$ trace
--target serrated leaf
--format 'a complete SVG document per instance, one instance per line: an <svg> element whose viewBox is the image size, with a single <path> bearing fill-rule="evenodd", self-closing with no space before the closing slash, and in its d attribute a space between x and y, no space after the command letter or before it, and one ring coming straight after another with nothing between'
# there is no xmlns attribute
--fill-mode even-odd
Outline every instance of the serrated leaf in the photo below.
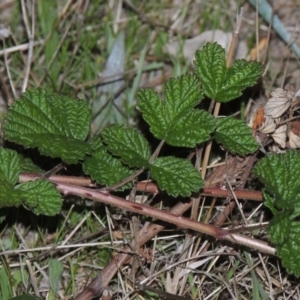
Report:
<svg viewBox="0 0 300 300"><path fill-rule="evenodd" d="M269 194L274 196L274 204L280 209L291 209L291 208L299 210L300 202L300 183L299 179L300 173L300 153L294 150L290 150L283 154L269 154L258 162L253 171L258 177L260 181L264 184Z"/></svg>
<svg viewBox="0 0 300 300"><path fill-rule="evenodd" d="M276 216L278 214L278 210L276 209L275 205L274 201L275 202L274 198L271 197L266 190L267 189L263 189L263 195L264 201L264 205L270 209L272 213Z"/></svg>
<svg viewBox="0 0 300 300"><path fill-rule="evenodd" d="M38 179L26 182L16 186L15 190L20 192L22 198L23 204L26 208L32 211L36 214L41 214L51 216L58 214L60 212L62 205L62 199L60 193L56 190L55 185L43 179Z"/></svg>
<svg viewBox="0 0 300 300"><path fill-rule="evenodd" d="M112 154L121 158L122 162L132 167L138 167L140 168L148 166L148 161L150 157L150 149L147 140L136 130L128 128L118 125L112 125L107 127L102 130L101 135L104 141L107 145L107 148Z"/></svg>
<svg viewBox="0 0 300 300"><path fill-rule="evenodd" d="M217 142L222 144L227 150L234 154L236 153L242 155L255 152L259 148L259 144L255 140L252 135L251 129L242 121L236 119L232 117L227 117L221 118L216 119L216 129L215 138Z"/></svg>
<svg viewBox="0 0 300 300"><path fill-rule="evenodd" d="M176 146L189 147L193 147L197 144L204 142L210 139L211 135L215 128L215 120L210 113L200 110L193 110L188 112L176 123L172 126L166 139L166 141L169 145Z"/></svg>
<svg viewBox="0 0 300 300"><path fill-rule="evenodd" d="M195 72L200 78L204 89L204 93L209 97L219 102L227 102L242 95L242 91L246 88L254 85L263 72L263 66L259 62L253 61L248 62L244 60L236 60L230 68L226 68L225 50L221 46L216 43L209 43L204 46L202 50L196 52L195 68Z"/></svg>
<svg viewBox="0 0 300 300"><path fill-rule="evenodd" d="M207 43L202 49L197 51L195 55L195 62L194 60L195 68L195 72L199 77L203 86L204 92L207 96L214 99L218 91L222 90L223 84L227 69L226 66L225 49L216 43Z"/></svg>
<svg viewBox="0 0 300 300"><path fill-rule="evenodd" d="M2 178L1 180L0 178L0 208L3 207L17 206L21 205L22 201L21 195L18 191L14 190L14 185Z"/></svg>
<svg viewBox="0 0 300 300"><path fill-rule="evenodd" d="M154 136L160 139L164 139L168 128L168 122L166 118L166 114L165 103L161 100L159 96L155 91L151 89L145 88L146 89L141 89L137 92L136 96L138 100L138 105L139 110L143 113L143 117L150 126L150 130Z"/></svg>
<svg viewBox="0 0 300 300"><path fill-rule="evenodd" d="M285 267L288 272L293 274L297 277L299 277L300 275L300 263L299 265L300 259L300 222L291 222L290 227L289 234L287 238L281 246L276 247L277 252L282 261L282 265Z"/></svg>
<svg viewBox="0 0 300 300"><path fill-rule="evenodd" d="M288 239L290 231L291 223L291 221L288 214L286 213L282 213L282 214L277 216L272 220L269 223L268 228L268 232L270 236L270 239L273 244L281 245Z"/></svg>
<svg viewBox="0 0 300 300"><path fill-rule="evenodd" d="M78 162L78 160L83 159L87 153L91 153L91 148L86 142L76 139L62 135L54 135L50 133L44 133L42 138L39 143L38 147L40 152L46 155L53 157L60 157L64 161L70 164L73 163L73 164Z"/></svg>
<svg viewBox="0 0 300 300"><path fill-rule="evenodd" d="M23 172L32 173L42 173L45 171L33 163L31 159L23 157L24 156L19 155L21 167L21 171Z"/></svg>
<svg viewBox="0 0 300 300"><path fill-rule="evenodd" d="M215 97L216 101L223 102L227 102L231 100L239 97L242 95L242 91L246 88L255 85L263 73L263 65L256 61L236 60L230 68L228 68L222 88Z"/></svg>
<svg viewBox="0 0 300 300"><path fill-rule="evenodd" d="M21 171L21 165L20 158L17 152L7 149L0 147L0 178L3 179L7 180L9 183L13 185L18 181L19 175Z"/></svg>
<svg viewBox="0 0 300 300"><path fill-rule="evenodd" d="M21 200L20 195L17 191L14 190L14 186L17 182L21 171L21 165L20 158L17 152L7 149L1 147L0 150L0 207L17 206L21 204Z"/></svg>
<svg viewBox="0 0 300 300"><path fill-rule="evenodd" d="M35 90L29 90L22 94L19 100L16 100L7 113L4 127L5 137L9 140L27 147L37 147L42 154L54 157L61 157L62 160L68 163L76 163L92 150L84 141L88 135L91 118L91 112L86 101L50 94L44 90L40 89Z"/></svg>
<svg viewBox="0 0 300 300"><path fill-rule="evenodd" d="M106 186L110 186L115 184L119 182L133 174L134 170L130 169L122 164L120 160L113 156L108 152L106 148L103 144L100 137L96 137L89 141L94 151L91 157L87 157L83 163L83 170L86 174L90 175L92 179L98 183ZM122 189L129 188L131 184L127 184L123 186L122 185Z"/></svg>
<svg viewBox="0 0 300 300"><path fill-rule="evenodd" d="M201 124L200 128L205 128L204 131L199 132L189 127L187 136L186 126L194 126L192 124L195 120L195 111L193 108L203 99L203 95L200 83L196 76L190 75L182 76L176 79L170 79L165 85L165 99L161 100L156 92L150 89L142 89L136 94L139 101L139 108L142 113L144 118L150 125L150 130L155 137L159 139L164 139L168 143L175 146L193 147L198 143L202 142L208 139L210 134L213 130L212 121L208 122L209 125ZM198 116L207 119L207 115L206 115L199 113ZM178 138L178 134L186 136L184 138ZM184 126L185 122L189 123ZM199 124L198 120L196 125Z"/></svg>
<svg viewBox="0 0 300 300"><path fill-rule="evenodd" d="M63 264L59 261L56 259L50 259L49 262L49 274L50 286L53 291L55 295L58 291L60 283L61 276L63 271Z"/></svg>
<svg viewBox="0 0 300 300"><path fill-rule="evenodd" d="M189 111L197 105L203 99L204 95L201 86L197 77L192 75L184 75L177 78L172 78L167 81L165 85L165 99L169 121L182 114L184 114Z"/></svg>
<svg viewBox="0 0 300 300"><path fill-rule="evenodd" d="M161 157L154 160L150 167L151 176L156 180L160 188L161 189L166 191L170 195L175 196L175 197L179 195L184 196L189 196L192 192L196 192L200 190L204 185L203 181L198 171L194 168L190 162L186 160L173 157Z"/></svg>

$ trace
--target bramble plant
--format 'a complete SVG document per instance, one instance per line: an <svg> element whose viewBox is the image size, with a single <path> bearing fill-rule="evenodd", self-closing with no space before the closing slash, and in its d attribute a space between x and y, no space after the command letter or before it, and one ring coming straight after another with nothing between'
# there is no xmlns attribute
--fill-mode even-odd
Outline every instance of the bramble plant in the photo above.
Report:
<svg viewBox="0 0 300 300"><path fill-rule="evenodd" d="M37 148L42 155L59 158L66 164L81 164L84 172L99 185L107 187L110 193L116 188L123 190L130 188L134 179L144 171L149 171L150 178L156 182L160 189L172 196L187 196L200 191L204 184L199 172L188 160L172 156L159 156L160 149L165 143L171 146L194 148L200 144L213 139L231 153L243 156L256 152L260 146L253 136L253 130L243 122L233 117L215 117L210 113L196 107L206 97L222 103L228 102L242 95L244 89L254 85L262 74L264 66L254 61L236 60L231 67L226 67L225 50L215 42L205 46L202 50L197 52L195 58L195 69L191 74L171 79L165 83L163 98L151 89L141 89L137 94L138 108L147 123L153 136L161 141L157 149L152 154L147 139L137 130L118 125L107 126L97 136L89 137L92 114L87 102L80 100L52 94L43 89L28 90L17 99L7 113L4 126L5 139L28 148ZM254 171L266 187L264 194L266 205L274 215L269 227L270 240L277 246L278 254L289 272L300 275L300 267L298 261L300 240L297 236L300 227L297 220L300 210L298 202L300 185L298 180L300 157L297 151L279 155L269 155L258 163ZM12 150L0 148L0 207L15 206L21 205L37 214L52 216L60 212L62 205L62 197L55 185L42 176L36 180L18 183L20 174L24 172L42 172L39 167Z"/></svg>

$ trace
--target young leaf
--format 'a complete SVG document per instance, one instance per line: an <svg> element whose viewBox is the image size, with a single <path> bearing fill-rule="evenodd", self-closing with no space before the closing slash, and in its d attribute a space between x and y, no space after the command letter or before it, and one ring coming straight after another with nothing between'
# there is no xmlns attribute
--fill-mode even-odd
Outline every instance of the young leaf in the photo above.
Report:
<svg viewBox="0 0 300 300"><path fill-rule="evenodd" d="M299 211L300 205L300 183L299 179L300 175L300 153L294 150L290 150L283 154L270 154L259 161L253 170L254 174L258 176L259 180L264 184L269 194L274 196L274 203L278 209L283 209L287 210L292 208Z"/></svg>
<svg viewBox="0 0 300 300"><path fill-rule="evenodd" d="M167 82L165 86L165 99L161 100L156 92L149 89L143 89L138 92L137 97L139 101L139 108L142 113L144 118L150 125L150 130L155 137L159 139L164 139L169 144L174 146L193 147L197 144L208 140L214 129L214 121L208 113L201 111L200 113L192 108L199 103L203 97L201 86L196 76L189 75L187 76L182 76L176 79L172 79Z"/></svg>
<svg viewBox="0 0 300 300"><path fill-rule="evenodd" d="M242 121L236 119L232 117L227 117L221 118L216 119L216 129L215 138L217 142L222 144L226 149L232 153L236 153L242 155L255 152L259 148L259 144L255 140L252 135L251 129Z"/></svg>
<svg viewBox="0 0 300 300"><path fill-rule="evenodd" d="M62 205L62 199L60 194L52 183L43 179L36 179L36 180L23 183L15 187L15 190L19 192L21 196L24 206L28 209L32 211L36 214L41 214L51 216L58 214L60 212Z"/></svg>
<svg viewBox="0 0 300 300"><path fill-rule="evenodd" d="M150 157L150 149L147 140L136 130L128 128L118 125L112 125L107 127L102 130L101 135L104 141L107 145L107 149L115 155L120 157L123 163L127 164L131 167L139 167L139 168L148 166L148 161Z"/></svg>
<svg viewBox="0 0 300 300"><path fill-rule="evenodd" d="M190 162L186 160L173 157L161 157L154 160L150 167L151 176L156 180L160 188L161 189L166 191L170 195L175 196L175 197L179 195L184 196L189 196L192 192L196 192L200 190L204 185L203 181L198 171L194 168Z"/></svg>
<svg viewBox="0 0 300 300"><path fill-rule="evenodd" d="M94 137L90 142L94 152L91 157L87 157L83 163L83 170L86 174L90 175L92 179L98 183L106 186L110 186L115 184L128 177L133 174L134 170L130 169L122 164L120 160L108 153L107 148L103 145L100 137ZM127 184L122 187L122 189L129 188L131 184Z"/></svg>
<svg viewBox="0 0 300 300"><path fill-rule="evenodd" d="M216 43L209 43L204 46L202 50L196 52L195 69L195 73L200 77L204 92L207 96L219 102L227 102L242 95L242 91L247 87L254 85L263 72L263 66L259 63L255 61L248 62L244 60L237 60L230 68L226 68L225 50L221 46Z"/></svg>
<svg viewBox="0 0 300 300"><path fill-rule="evenodd" d="M29 90L21 95L20 99L15 101L6 116L4 130L7 139L27 147L37 147L42 154L54 157L61 157L62 160L68 163L76 163L85 157L86 153L90 153L91 150L88 144L84 142L88 134L91 118L91 112L86 101L49 94L44 90L39 89L35 90Z"/></svg>

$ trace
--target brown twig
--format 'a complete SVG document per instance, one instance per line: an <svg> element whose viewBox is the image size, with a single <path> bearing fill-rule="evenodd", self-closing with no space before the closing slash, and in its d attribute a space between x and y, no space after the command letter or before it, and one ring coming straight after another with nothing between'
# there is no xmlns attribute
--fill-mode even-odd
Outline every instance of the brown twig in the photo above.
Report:
<svg viewBox="0 0 300 300"><path fill-rule="evenodd" d="M119 197L114 196L108 193L93 189L64 184L58 182L52 181L56 186L57 190L64 195L73 195L93 200L99 202L117 207L121 209L150 217L173 224L183 229L188 229L209 235L217 239L222 239L231 241L235 241L240 244L269 254L274 254L274 249L270 247L264 242L246 237L235 235L230 235L230 231L219 227L195 221L188 218L182 217L168 211L164 211L141 204L131 202ZM32 178L23 176L21 181L23 182L32 180Z"/></svg>
<svg viewBox="0 0 300 300"><path fill-rule="evenodd" d="M59 175L51 175L48 179L51 181L56 182L78 186L93 187L97 187L97 184L93 182L90 178L82 177L69 176ZM231 195L231 190L219 188L207 182L207 183L200 194L202 196L218 197L222 198L226 198ZM263 199L262 193L261 191L239 189L234 191L237 199L244 200L262 201ZM144 181L141 181L136 184L135 188L139 191L155 194L159 194L159 189L156 183L148 180ZM43 177L43 174L35 173L21 173L19 177L19 181L22 182L39 178ZM104 188L103 190L108 190Z"/></svg>
<svg viewBox="0 0 300 300"><path fill-rule="evenodd" d="M140 204L131 202L94 189L62 183L71 181L90 186L93 186L92 182L86 178L81 179L69 178L65 176L55 176L50 176L49 180L56 184L57 189L63 194L70 194L100 202L120 208L125 210L144 215L177 225L179 228L190 229L202 233L210 235L218 239L223 239L235 243L241 244L256 250L273 255L275 254L275 250L266 243L262 241L238 234L236 234L231 230L223 229L219 227L197 222L193 220L179 216L191 206L191 203L179 204L169 211L164 211L156 209ZM128 245L129 249L125 247L124 253L119 253L87 288L85 291L74 299L78 300L91 299L96 296L101 294L117 271L132 254L132 249ZM165 227L156 224L152 224L140 232L140 246L157 234L157 233ZM23 182L33 180L42 176L41 174L30 174L22 173L18 181ZM241 228L243 231L245 228Z"/></svg>

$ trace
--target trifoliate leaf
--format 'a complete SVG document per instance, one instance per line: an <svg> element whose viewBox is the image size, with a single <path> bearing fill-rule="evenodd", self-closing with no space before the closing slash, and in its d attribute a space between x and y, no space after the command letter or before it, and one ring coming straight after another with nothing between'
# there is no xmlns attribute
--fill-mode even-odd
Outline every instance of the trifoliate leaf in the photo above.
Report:
<svg viewBox="0 0 300 300"><path fill-rule="evenodd" d="M230 68L226 68L225 50L221 46L216 43L209 43L204 46L202 50L196 52L195 69L195 73L200 77L204 92L207 96L219 102L227 102L242 95L242 91L246 88L254 85L263 72L263 65L255 61L248 62L244 60L237 60Z"/></svg>
<svg viewBox="0 0 300 300"><path fill-rule="evenodd" d="M172 126L166 139L166 141L169 145L176 146L194 147L196 144L204 142L211 138L211 134L214 130L215 126L215 120L210 113L200 110L192 110L184 115L179 121Z"/></svg>
<svg viewBox="0 0 300 300"><path fill-rule="evenodd" d="M75 163L84 158L86 153L90 153L91 150L88 144L84 142L88 134L91 118L91 112L86 101L75 99L71 99L64 96L52 95L41 89L29 90L21 95L20 99L15 101L7 113L4 127L5 137L9 140L27 147L37 147L42 154L54 157L61 157L62 160L68 163Z"/></svg>
<svg viewBox="0 0 300 300"><path fill-rule="evenodd" d="M154 160L150 167L150 171L151 175L157 182L161 190L165 190L169 195L175 196L175 197L179 195L184 196L189 196L192 192L196 192L200 190L204 185L203 181L198 171L194 168L190 162L186 160L173 157L161 157Z"/></svg>
<svg viewBox="0 0 300 300"><path fill-rule="evenodd" d="M260 181L264 184L269 194L274 196L274 203L278 209L283 209L287 210L292 208L299 211L300 203L300 167L299 169L300 161L300 153L294 150L290 150L283 154L269 154L258 162L253 171L258 177Z"/></svg>
<svg viewBox="0 0 300 300"><path fill-rule="evenodd" d="M150 130L155 137L159 139L164 139L169 145L188 147L193 147L197 144L207 140L214 129L214 125L208 114L196 112L193 107L199 103L203 97L201 86L196 76L190 75L182 76L176 79L170 79L165 86L165 99L161 100L157 93L150 89L142 89L136 94L139 101L139 108L142 113L144 118L150 125ZM200 125L200 121L206 122L203 124ZM200 120L195 121L198 116ZM196 121L195 125L192 123Z"/></svg>
<svg viewBox="0 0 300 300"><path fill-rule="evenodd" d="M58 214L60 212L62 205L62 199L60 193L56 190L55 185L43 179L36 179L36 180L23 183L15 187L15 189L20 192L22 198L23 204L27 209L33 211L36 215L41 214L51 216Z"/></svg>
<svg viewBox="0 0 300 300"><path fill-rule="evenodd" d="M136 130L117 125L113 125L107 127L102 130L101 135L104 141L107 145L107 148L112 154L121 158L122 162L132 167L139 167L139 168L148 166L148 161L150 157L150 149L147 140Z"/></svg>
<svg viewBox="0 0 300 300"><path fill-rule="evenodd" d="M120 160L108 153L107 148L104 146L100 137L94 137L90 142L94 152L91 157L86 157L86 158L83 164L83 170L86 174L90 175L92 179L98 183L106 186L110 186L115 184L119 182L133 174L134 170L130 169L122 164ZM122 187L122 189L129 188L131 184L127 184Z"/></svg>
<svg viewBox="0 0 300 300"><path fill-rule="evenodd" d="M288 272L293 274L298 277L300 276L300 263L299 265L300 259L300 222L294 221L295 222L291 222L289 230L289 235L281 246L276 247L277 253L279 257L280 257L282 261L282 265L285 267Z"/></svg>
<svg viewBox="0 0 300 300"><path fill-rule="evenodd" d="M255 152L259 148L259 144L255 140L252 135L251 129L242 121L236 119L232 117L227 117L223 118L218 118L216 121L216 129L215 138L217 142L222 144L226 149L232 153L236 153L242 155Z"/></svg>

